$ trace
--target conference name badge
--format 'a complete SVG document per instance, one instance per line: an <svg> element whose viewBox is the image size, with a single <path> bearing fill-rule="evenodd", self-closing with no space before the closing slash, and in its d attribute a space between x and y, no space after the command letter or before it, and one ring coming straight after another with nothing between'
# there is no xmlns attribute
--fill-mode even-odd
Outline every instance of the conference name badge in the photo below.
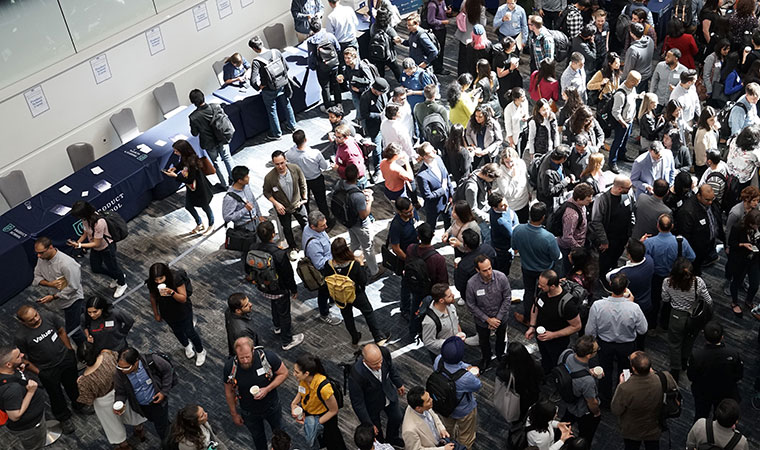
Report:
<svg viewBox="0 0 760 450"><path fill-rule="evenodd" d="M266 374L266 370L262 367L257 370L257 375L260 376L264 376Z"/></svg>
<svg viewBox="0 0 760 450"><path fill-rule="evenodd" d="M704 225L702 226L706 225L706 220L704 219L702 219L699 221L700 225Z"/></svg>
<svg viewBox="0 0 760 450"><path fill-rule="evenodd" d="M536 302L539 307L543 307L544 305L544 304L543 300L540 299L536 301Z"/></svg>
<svg viewBox="0 0 760 450"><path fill-rule="evenodd" d="M299 386L298 388L298 392L301 394L305 394L306 392L306 390L304 386Z"/></svg>
<svg viewBox="0 0 760 450"><path fill-rule="evenodd" d="M114 321L110 320L112 321L105 321L105 327L109 327L109 328L114 326Z"/></svg>
<svg viewBox="0 0 760 450"><path fill-rule="evenodd" d="M485 291L484 289L480 289L476 291L476 295L479 296L483 296L485 295Z"/></svg>

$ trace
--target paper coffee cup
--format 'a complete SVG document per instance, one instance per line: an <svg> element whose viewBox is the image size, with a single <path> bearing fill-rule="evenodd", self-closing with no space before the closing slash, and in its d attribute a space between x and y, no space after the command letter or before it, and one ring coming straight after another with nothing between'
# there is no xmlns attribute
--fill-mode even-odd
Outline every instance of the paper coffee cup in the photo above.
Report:
<svg viewBox="0 0 760 450"><path fill-rule="evenodd" d="M479 368L477 366L473 366L468 369L473 375L478 376L480 372Z"/></svg>
<svg viewBox="0 0 760 450"><path fill-rule="evenodd" d="M251 387L250 390L251 395L256 396L260 391L260 387L255 385Z"/></svg>
<svg viewBox="0 0 760 450"><path fill-rule="evenodd" d="M454 259L454 263L455 267L460 263L461 259L461 257L457 257Z"/></svg>
<svg viewBox="0 0 760 450"><path fill-rule="evenodd" d="M466 334L464 332L461 332L457 333L457 335L460 339L464 340L466 338Z"/></svg>
<svg viewBox="0 0 760 450"><path fill-rule="evenodd" d="M113 405L113 409L116 411L121 411L124 407L125 406L124 402L120 401L116 401Z"/></svg>
<svg viewBox="0 0 760 450"><path fill-rule="evenodd" d="M541 335L547 332L546 328L542 326L538 326L536 329L537 334Z"/></svg>
<svg viewBox="0 0 760 450"><path fill-rule="evenodd" d="M604 371L602 367L601 366L597 366L592 369L592 370L595 377L599 378L603 377L604 373Z"/></svg>
<svg viewBox="0 0 760 450"><path fill-rule="evenodd" d="M302 408L297 406L293 409L293 413L297 418L299 420L303 419L303 414L304 416L303 410Z"/></svg>

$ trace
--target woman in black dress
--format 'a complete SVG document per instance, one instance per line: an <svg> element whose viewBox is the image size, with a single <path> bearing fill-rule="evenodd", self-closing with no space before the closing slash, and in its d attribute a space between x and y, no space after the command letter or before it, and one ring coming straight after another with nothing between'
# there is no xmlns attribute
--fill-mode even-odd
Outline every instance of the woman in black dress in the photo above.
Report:
<svg viewBox="0 0 760 450"><path fill-rule="evenodd" d="M202 221L195 208L201 208L205 213L209 221L208 229L211 230L214 224L214 217L210 205L213 194L211 190L211 185L201 170L201 162L191 144L185 140L178 140L173 144L174 154L180 156L180 162L179 173L176 167L171 167L163 172L168 176L172 177L185 184L187 189L186 194L185 208L190 212L197 225L190 233L197 233L205 229Z"/></svg>

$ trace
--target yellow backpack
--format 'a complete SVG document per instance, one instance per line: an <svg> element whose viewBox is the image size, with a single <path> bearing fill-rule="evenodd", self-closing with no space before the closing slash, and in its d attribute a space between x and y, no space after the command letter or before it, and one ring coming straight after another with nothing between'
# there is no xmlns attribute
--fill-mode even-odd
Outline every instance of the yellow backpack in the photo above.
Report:
<svg viewBox="0 0 760 450"><path fill-rule="evenodd" d="M341 309L354 302L356 298L355 284L353 280L350 279L348 275L344 275L337 273L332 260L328 262L334 273L325 277L324 280L331 298L335 301L336 305ZM347 273L350 273L354 263L352 260Z"/></svg>

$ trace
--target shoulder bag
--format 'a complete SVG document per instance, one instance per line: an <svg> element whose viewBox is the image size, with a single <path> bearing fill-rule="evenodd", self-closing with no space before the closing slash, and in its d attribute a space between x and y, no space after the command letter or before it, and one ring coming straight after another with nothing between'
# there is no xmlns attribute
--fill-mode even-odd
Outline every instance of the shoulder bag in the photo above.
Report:
<svg viewBox="0 0 760 450"><path fill-rule="evenodd" d="M497 377L495 385L494 398L494 405L508 423L516 422L520 417L520 395L515 390L514 386L515 382L514 375L510 373L509 384L505 384L502 380Z"/></svg>
<svg viewBox="0 0 760 450"><path fill-rule="evenodd" d="M252 244L258 240L255 232L241 227L226 228L225 249L239 251L247 252ZM244 205L246 202L237 194L233 192L228 192L227 195ZM248 223L253 222L255 219L249 210L249 215L250 219Z"/></svg>
<svg viewBox="0 0 760 450"><path fill-rule="evenodd" d="M697 287L697 278L695 277L694 287L695 293L695 299L687 323L687 330L693 335L697 335L713 317L712 305L707 303L703 297L699 295Z"/></svg>

